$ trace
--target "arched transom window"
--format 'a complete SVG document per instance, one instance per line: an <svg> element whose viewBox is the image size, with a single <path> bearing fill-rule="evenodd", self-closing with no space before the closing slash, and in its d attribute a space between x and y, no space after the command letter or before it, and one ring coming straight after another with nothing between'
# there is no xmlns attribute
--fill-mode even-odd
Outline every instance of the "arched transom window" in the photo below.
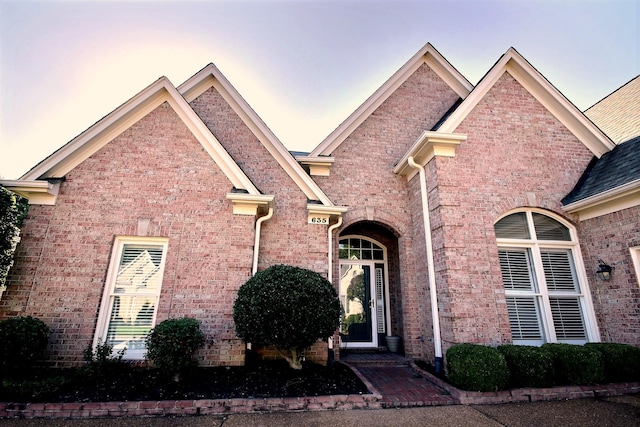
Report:
<svg viewBox="0 0 640 427"><path fill-rule="evenodd" d="M562 342L576 344L599 340L596 328L585 276L579 254L579 246L573 230L559 220L535 210L527 210L506 215L494 225L499 251L499 258L513 340L515 344L539 345L546 342Z"/></svg>

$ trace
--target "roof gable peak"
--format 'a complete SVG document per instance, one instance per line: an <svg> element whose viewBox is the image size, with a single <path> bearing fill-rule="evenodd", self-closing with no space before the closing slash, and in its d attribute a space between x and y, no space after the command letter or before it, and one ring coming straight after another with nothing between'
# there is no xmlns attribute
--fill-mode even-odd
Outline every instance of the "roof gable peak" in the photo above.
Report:
<svg viewBox="0 0 640 427"><path fill-rule="evenodd" d="M427 43L408 61L397 71L340 125L330 134L310 153L309 157L330 156L341 143L361 124L422 65L426 64L463 99L473 90L473 85L446 60L431 44Z"/></svg>
<svg viewBox="0 0 640 427"><path fill-rule="evenodd" d="M304 170L275 135L222 73L213 63L209 64L177 88L186 101L190 102L212 87L216 89L279 164L303 192L309 200L316 200L327 206L335 206L326 195Z"/></svg>
<svg viewBox="0 0 640 427"><path fill-rule="evenodd" d="M615 147L614 143L535 68L514 48L510 47L480 81L469 95L451 115L440 125L438 132L453 133L456 129L472 110L479 103L505 72L510 75L530 93L583 143L598 158Z"/></svg>

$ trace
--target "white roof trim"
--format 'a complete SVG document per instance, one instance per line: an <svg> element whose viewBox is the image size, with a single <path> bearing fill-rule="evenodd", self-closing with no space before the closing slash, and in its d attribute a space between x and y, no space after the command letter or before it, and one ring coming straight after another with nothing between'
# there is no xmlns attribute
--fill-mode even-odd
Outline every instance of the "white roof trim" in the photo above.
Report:
<svg viewBox="0 0 640 427"><path fill-rule="evenodd" d="M469 95L444 122L439 128L440 132L449 133L454 132L461 123L494 85L506 71L515 79L562 123L598 158L615 147L614 143L596 126L587 118L513 48L510 48L500 59Z"/></svg>
<svg viewBox="0 0 640 427"><path fill-rule="evenodd" d="M309 176L279 140L250 106L231 84L214 64L209 64L177 88L188 102L192 101L211 87L213 87L218 91L256 136L273 157L310 200L317 200L328 206L334 205L320 188Z"/></svg>
<svg viewBox="0 0 640 427"><path fill-rule="evenodd" d="M567 212L577 214L581 220L585 220L636 206L640 206L640 179L638 179L617 187L571 203L562 207Z"/></svg>
<svg viewBox="0 0 640 427"><path fill-rule="evenodd" d="M28 199L29 204L38 205L55 205L59 191L60 182L36 181L12 180L0 180L0 185L10 190L15 193Z"/></svg>
<svg viewBox="0 0 640 427"><path fill-rule="evenodd" d="M231 182L235 188L245 190L250 194L256 195L261 194L219 142L166 77L162 77L51 155L24 175L20 180L30 180L64 176L74 168L112 140L156 108L166 102L170 105Z"/></svg>
<svg viewBox="0 0 640 427"><path fill-rule="evenodd" d="M456 148L462 142L467 140L467 136L463 134L447 134L435 131L424 131L394 168L394 173L406 176L408 181L419 171L408 164L408 160L411 156L417 164L424 166L433 158L437 156L442 157L454 157Z"/></svg>
<svg viewBox="0 0 640 427"><path fill-rule="evenodd" d="M329 135L310 153L310 157L325 156L330 156L341 143L377 109L382 103L422 65L426 63L441 78L463 99L473 90L473 85L448 62L431 44L427 43L424 47L397 71L353 113Z"/></svg>

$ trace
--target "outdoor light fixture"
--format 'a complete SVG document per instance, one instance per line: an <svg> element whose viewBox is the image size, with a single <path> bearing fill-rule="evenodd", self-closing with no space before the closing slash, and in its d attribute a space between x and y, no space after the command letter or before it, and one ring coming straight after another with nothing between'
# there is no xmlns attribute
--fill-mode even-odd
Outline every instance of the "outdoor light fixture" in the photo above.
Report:
<svg viewBox="0 0 640 427"><path fill-rule="evenodd" d="M612 267L603 261L599 259L598 262L599 264L598 269L596 272L599 278L604 281L609 281L611 277Z"/></svg>

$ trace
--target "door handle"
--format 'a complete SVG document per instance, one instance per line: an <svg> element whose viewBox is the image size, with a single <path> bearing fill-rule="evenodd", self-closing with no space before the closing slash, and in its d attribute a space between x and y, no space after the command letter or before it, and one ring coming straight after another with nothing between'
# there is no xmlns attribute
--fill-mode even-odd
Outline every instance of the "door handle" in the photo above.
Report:
<svg viewBox="0 0 640 427"><path fill-rule="evenodd" d="M375 301L374 299L370 299L369 304L369 305L371 309L375 308Z"/></svg>

